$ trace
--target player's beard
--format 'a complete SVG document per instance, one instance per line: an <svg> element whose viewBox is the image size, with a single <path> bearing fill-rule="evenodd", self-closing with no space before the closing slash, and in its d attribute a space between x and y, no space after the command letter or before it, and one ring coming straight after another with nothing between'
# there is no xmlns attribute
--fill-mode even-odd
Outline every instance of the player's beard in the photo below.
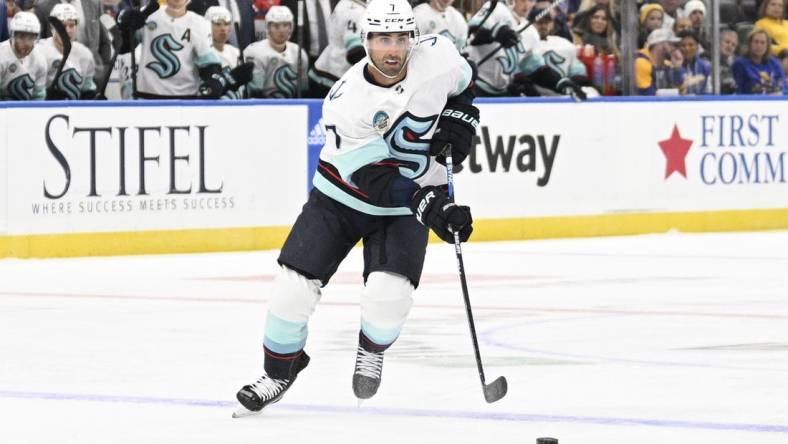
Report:
<svg viewBox="0 0 788 444"><path fill-rule="evenodd" d="M385 55L376 61L376 65L379 70L385 75L391 77L395 77L401 73L403 66L404 58L399 56L391 55ZM388 61L397 63L386 63Z"/></svg>

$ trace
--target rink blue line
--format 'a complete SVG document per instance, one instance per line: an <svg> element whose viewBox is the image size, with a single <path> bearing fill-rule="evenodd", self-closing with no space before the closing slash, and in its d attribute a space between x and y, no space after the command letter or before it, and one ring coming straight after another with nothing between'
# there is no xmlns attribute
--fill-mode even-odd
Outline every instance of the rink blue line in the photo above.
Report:
<svg viewBox="0 0 788 444"><path fill-rule="evenodd" d="M403 408L359 407L278 403L274 408L278 410L387 416L400 416L426 418L467 419L507 422L534 422L567 423L624 426L647 426L652 427L755 432L788 434L788 426L773 424L741 423L730 423L699 421L581 416L464 411L411 409ZM230 409L238 406L237 402L231 401L124 396L11 391L0 391L0 398L53 400L155 405L224 408Z"/></svg>

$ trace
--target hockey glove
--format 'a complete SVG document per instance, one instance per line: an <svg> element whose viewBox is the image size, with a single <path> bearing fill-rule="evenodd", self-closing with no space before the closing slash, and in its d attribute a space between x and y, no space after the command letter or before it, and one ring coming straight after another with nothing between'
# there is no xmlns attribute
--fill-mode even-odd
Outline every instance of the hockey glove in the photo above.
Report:
<svg viewBox="0 0 788 444"><path fill-rule="evenodd" d="M224 74L227 82L227 90L236 91L242 86L251 81L254 68L254 64L251 62L246 62L241 64L240 64L228 72Z"/></svg>
<svg viewBox="0 0 788 444"><path fill-rule="evenodd" d="M507 94L511 96L520 96L537 97L541 95L528 76L524 73L518 73L513 76L509 85L507 85Z"/></svg>
<svg viewBox="0 0 788 444"><path fill-rule="evenodd" d="M452 202L447 193L441 188L434 186L427 186L418 190L412 198L411 209L419 222L423 225L433 230L438 237L448 243L454 243L454 231L458 232L460 242L467 242L473 230L472 225L472 218L470 208L466 206L458 206Z"/></svg>
<svg viewBox="0 0 788 444"><path fill-rule="evenodd" d="M127 8L120 12L117 19L117 25L119 29L125 33L133 32L143 27L147 18L147 16L140 10L133 8Z"/></svg>
<svg viewBox="0 0 788 444"><path fill-rule="evenodd" d="M503 48L510 48L518 44L520 40L518 33L508 26L504 25L498 28L494 36L494 40L499 43L500 43Z"/></svg>
<svg viewBox="0 0 788 444"><path fill-rule="evenodd" d="M451 144L453 163L459 165L469 154L473 146L474 137L479 123L480 114L478 108L470 104L449 102L444 108L438 121L430 143L429 153L433 156L437 156L436 160L445 165L445 150L448 144Z"/></svg>
<svg viewBox="0 0 788 444"><path fill-rule="evenodd" d="M572 80L568 78L562 78L556 85L556 89L563 94L568 94L575 100L579 102L587 100L587 95L577 83Z"/></svg>
<svg viewBox="0 0 788 444"><path fill-rule="evenodd" d="M476 46L488 44L493 43L494 41L491 30L486 28L479 28L478 26L474 26L469 28L469 35L473 36L470 42L470 46Z"/></svg>
<svg viewBox="0 0 788 444"><path fill-rule="evenodd" d="M360 45L349 48L346 53L346 60L350 65L354 65L361 60L366 56L366 51L363 45Z"/></svg>
<svg viewBox="0 0 788 444"><path fill-rule="evenodd" d="M211 99L217 99L221 97L227 86L227 81L222 73L215 73L203 80L202 84L200 86L198 94L200 98Z"/></svg>

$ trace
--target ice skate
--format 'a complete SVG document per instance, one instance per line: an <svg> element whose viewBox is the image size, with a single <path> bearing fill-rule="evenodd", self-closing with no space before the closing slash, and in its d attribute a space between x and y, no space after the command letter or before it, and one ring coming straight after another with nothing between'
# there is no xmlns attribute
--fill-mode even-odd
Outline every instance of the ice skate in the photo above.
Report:
<svg viewBox="0 0 788 444"><path fill-rule="evenodd" d="M381 381L383 360L384 354L380 352L367 351L359 344L357 351L357 355L353 380L353 389L354 393L359 400L359 407L361 401L370 398L376 394Z"/></svg>
<svg viewBox="0 0 788 444"><path fill-rule="evenodd" d="M280 400L284 394L294 382L298 373L308 365L310 358L305 352L299 356L294 364L292 377L288 379L278 379L269 377L267 374L263 374L256 382L246 385L239 390L236 396L241 405L237 411L233 413L233 418L238 418L260 414L263 408Z"/></svg>

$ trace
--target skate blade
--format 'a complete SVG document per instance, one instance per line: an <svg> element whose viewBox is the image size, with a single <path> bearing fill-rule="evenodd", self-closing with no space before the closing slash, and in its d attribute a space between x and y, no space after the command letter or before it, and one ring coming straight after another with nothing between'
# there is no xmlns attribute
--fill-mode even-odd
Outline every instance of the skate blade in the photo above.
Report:
<svg viewBox="0 0 788 444"><path fill-rule="evenodd" d="M252 416L260 415L262 412L262 410L258 411L251 411L242 406L239 406L237 410L232 414L232 418L242 418Z"/></svg>

